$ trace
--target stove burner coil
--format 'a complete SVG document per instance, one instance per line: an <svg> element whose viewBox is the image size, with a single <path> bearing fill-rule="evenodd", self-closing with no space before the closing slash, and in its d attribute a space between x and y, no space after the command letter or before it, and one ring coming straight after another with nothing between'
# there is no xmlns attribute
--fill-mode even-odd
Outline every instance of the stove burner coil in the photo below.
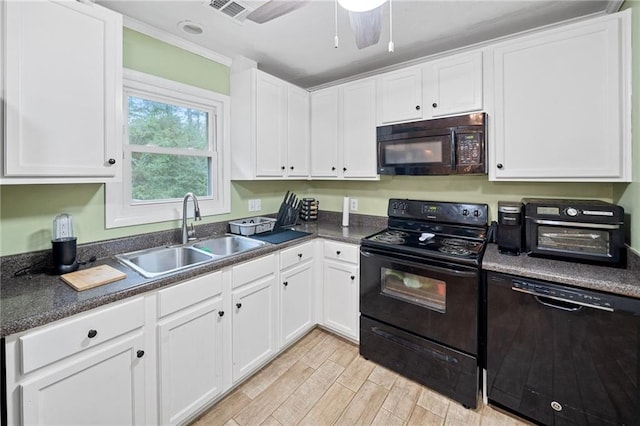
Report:
<svg viewBox="0 0 640 426"><path fill-rule="evenodd" d="M376 241L392 244L403 244L406 242L405 237L409 236L409 234L405 232L396 230L388 230L375 236L372 239Z"/></svg>

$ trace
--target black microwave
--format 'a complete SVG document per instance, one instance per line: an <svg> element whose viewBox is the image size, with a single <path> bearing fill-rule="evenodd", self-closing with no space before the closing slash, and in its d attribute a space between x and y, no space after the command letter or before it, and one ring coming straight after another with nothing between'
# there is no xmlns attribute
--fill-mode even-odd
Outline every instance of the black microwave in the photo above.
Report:
<svg viewBox="0 0 640 426"><path fill-rule="evenodd" d="M487 174L486 151L486 113L475 113L465 115L382 126L377 127L377 172L382 175L440 175L463 174Z"/></svg>

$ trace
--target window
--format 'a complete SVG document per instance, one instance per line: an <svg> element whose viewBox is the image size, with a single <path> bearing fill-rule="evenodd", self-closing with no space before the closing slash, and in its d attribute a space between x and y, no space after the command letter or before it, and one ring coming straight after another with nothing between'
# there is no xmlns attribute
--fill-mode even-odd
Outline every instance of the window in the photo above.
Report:
<svg viewBox="0 0 640 426"><path fill-rule="evenodd" d="M226 213L230 212L229 145L229 100L227 96L130 70L124 70L124 122L122 183L108 183L106 187L106 228L180 219L182 210L182 199L187 192L193 192L198 198L202 216Z"/></svg>

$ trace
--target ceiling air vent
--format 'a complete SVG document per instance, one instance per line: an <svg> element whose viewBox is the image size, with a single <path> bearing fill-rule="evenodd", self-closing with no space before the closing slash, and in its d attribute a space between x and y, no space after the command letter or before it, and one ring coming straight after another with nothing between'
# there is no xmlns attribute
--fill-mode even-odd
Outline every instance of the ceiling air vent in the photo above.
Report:
<svg viewBox="0 0 640 426"><path fill-rule="evenodd" d="M237 21L242 22L245 20L247 14L253 10L251 8L235 0L212 0L207 4L211 7L219 11L225 15Z"/></svg>

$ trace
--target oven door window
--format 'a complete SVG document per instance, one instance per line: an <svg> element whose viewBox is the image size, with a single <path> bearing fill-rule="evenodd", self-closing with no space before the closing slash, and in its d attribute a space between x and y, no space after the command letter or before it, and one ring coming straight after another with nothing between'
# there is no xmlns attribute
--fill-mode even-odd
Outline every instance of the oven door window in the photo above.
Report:
<svg viewBox="0 0 640 426"><path fill-rule="evenodd" d="M575 228L555 226L539 226L537 242L538 248L546 250L562 252L566 253L589 254L601 256L610 256L610 233L605 230Z"/></svg>
<svg viewBox="0 0 640 426"><path fill-rule="evenodd" d="M446 283L440 280L403 271L381 267L381 289L383 294L396 298L443 313L446 313Z"/></svg>

